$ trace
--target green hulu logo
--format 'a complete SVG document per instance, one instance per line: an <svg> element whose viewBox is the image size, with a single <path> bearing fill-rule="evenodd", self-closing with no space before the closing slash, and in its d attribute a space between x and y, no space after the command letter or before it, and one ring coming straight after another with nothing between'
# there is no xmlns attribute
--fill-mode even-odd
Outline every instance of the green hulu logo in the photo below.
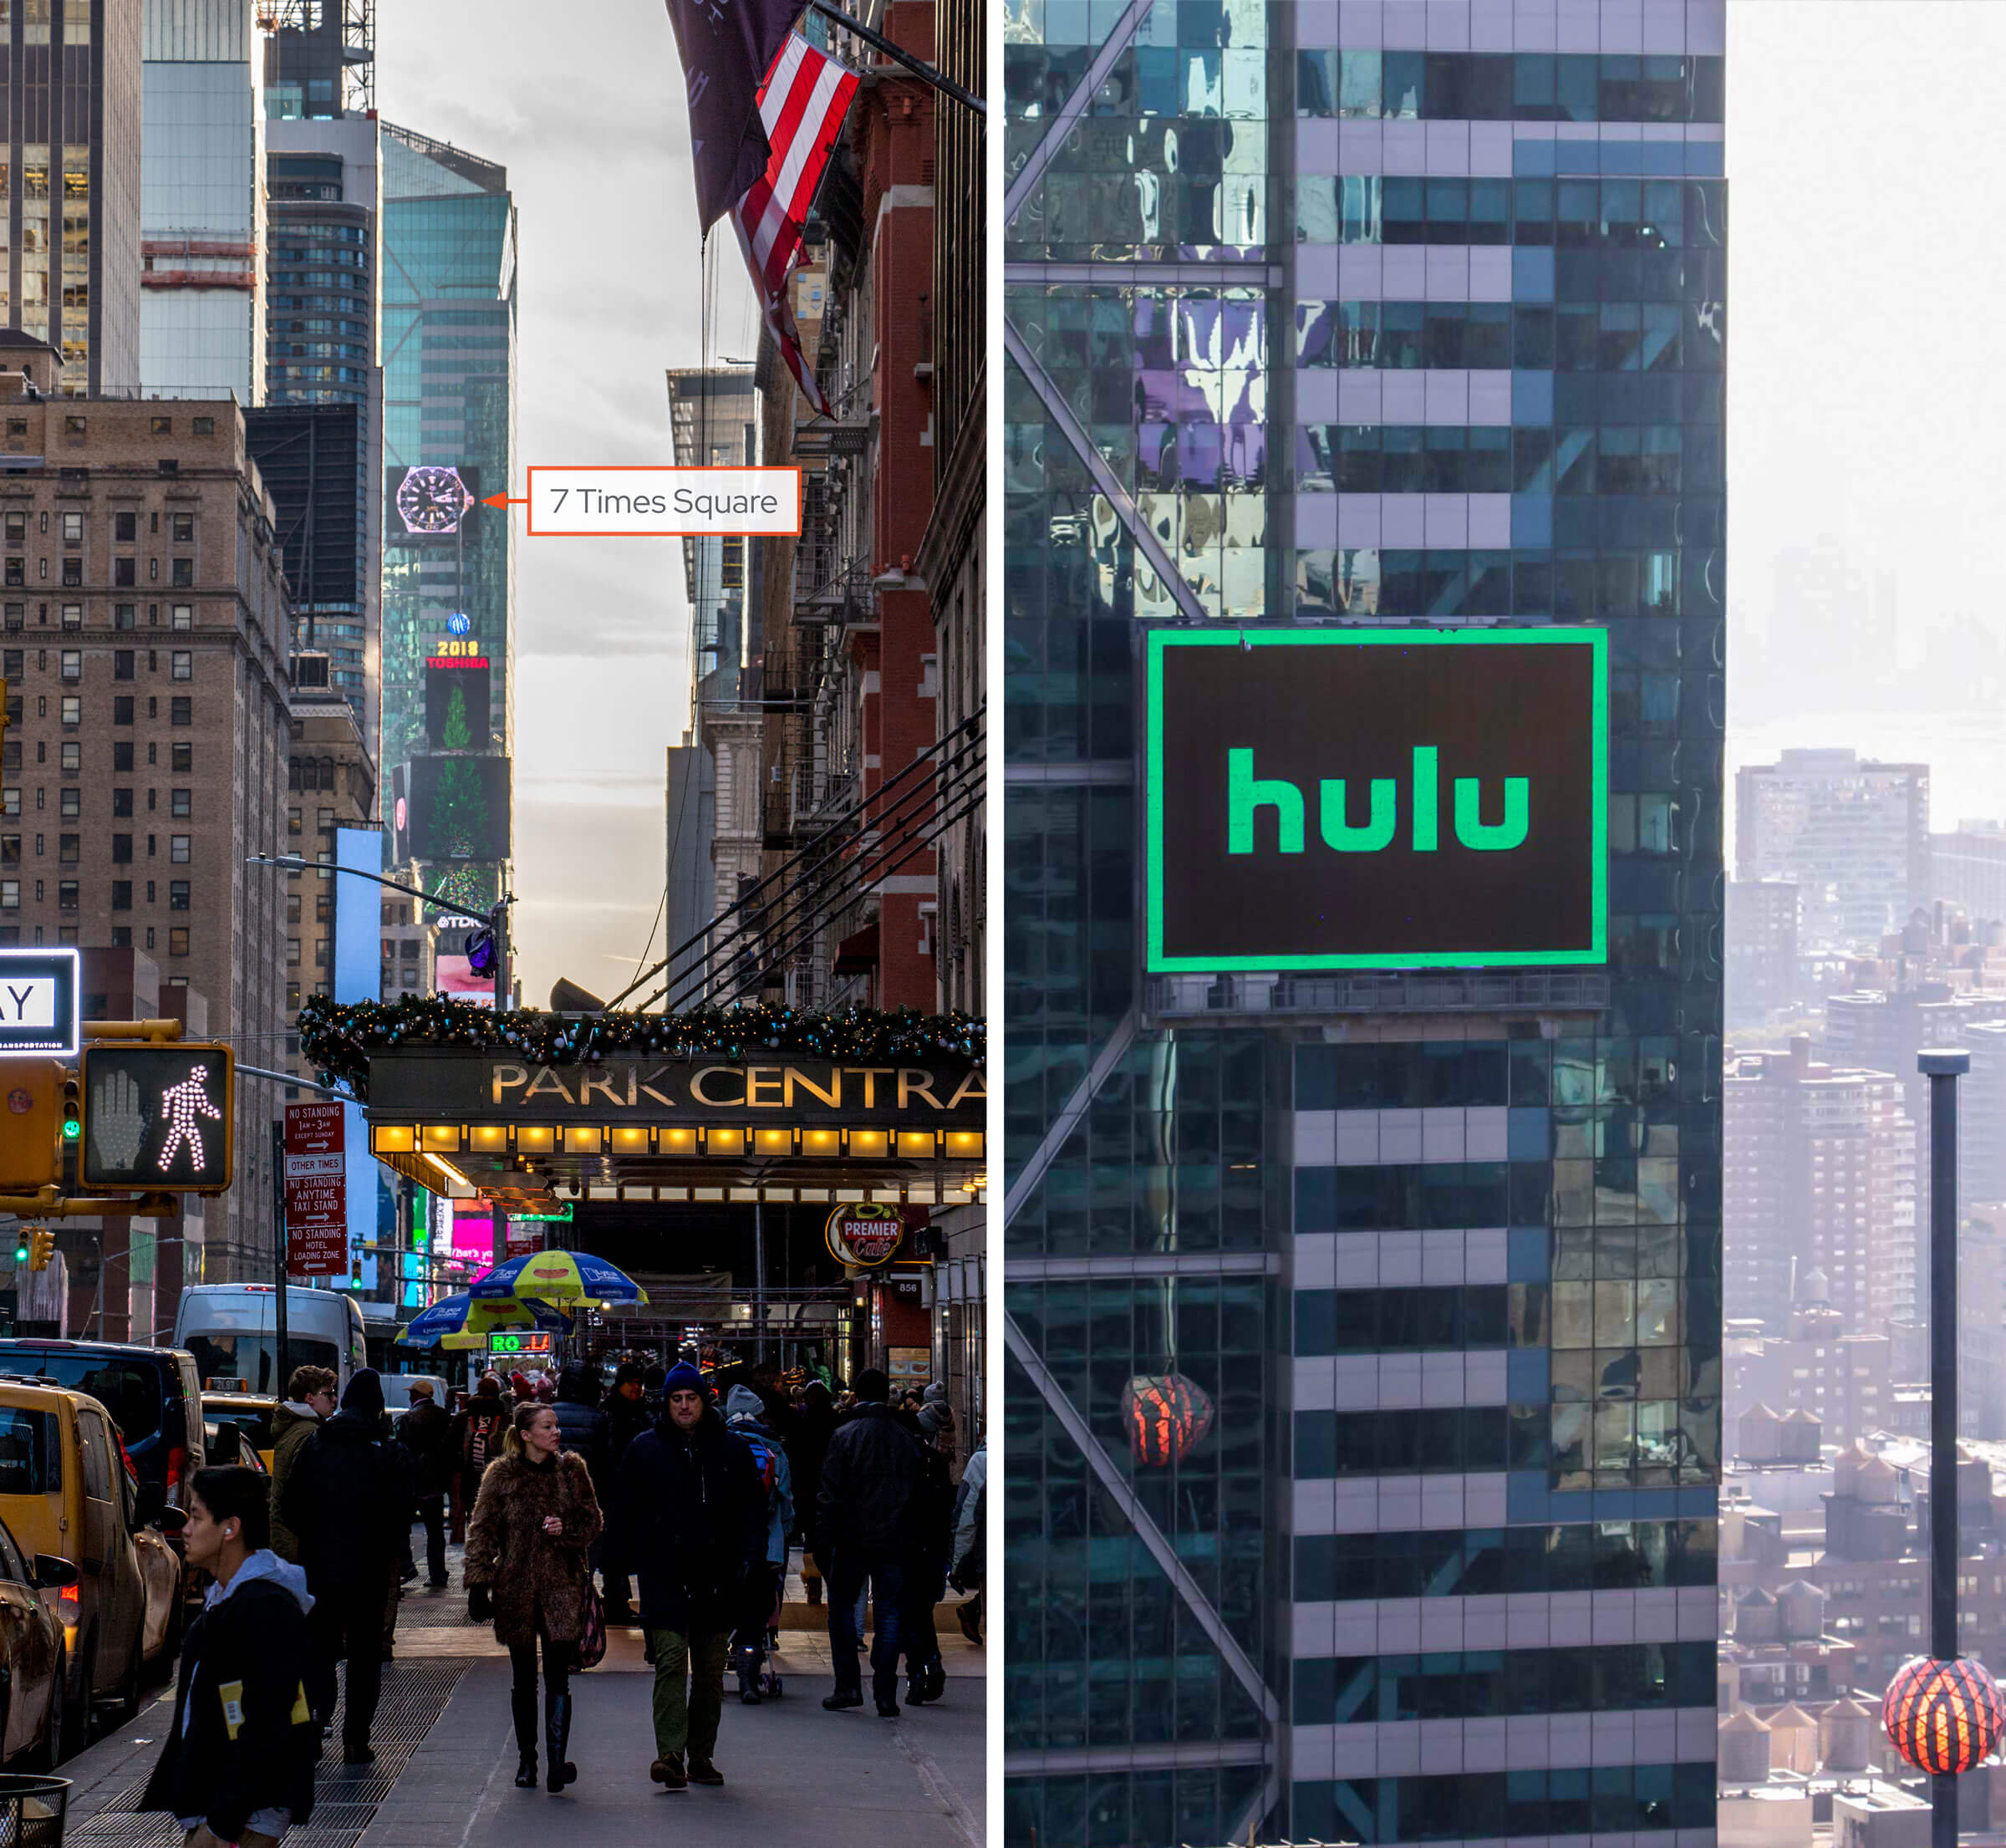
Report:
<svg viewBox="0 0 2006 1848"><path fill-rule="evenodd" d="M1276 811L1280 852L1291 855L1306 851L1306 797L1301 789L1287 779L1255 777L1252 748L1228 749L1228 853L1237 856L1255 852L1255 816L1264 807ZM1370 780L1365 820L1355 823L1349 815L1347 779L1322 779L1318 787L1318 828L1324 844L1340 853L1377 853L1392 845L1398 827L1398 782L1394 777ZM1518 848L1527 839L1530 817L1530 777L1504 777L1502 820L1491 823L1483 820L1480 778L1457 776L1453 782L1453 823L1456 839L1464 848L1479 852L1502 852ZM1436 746L1416 746L1412 752L1411 847L1416 853L1433 853L1439 848L1439 774Z"/></svg>

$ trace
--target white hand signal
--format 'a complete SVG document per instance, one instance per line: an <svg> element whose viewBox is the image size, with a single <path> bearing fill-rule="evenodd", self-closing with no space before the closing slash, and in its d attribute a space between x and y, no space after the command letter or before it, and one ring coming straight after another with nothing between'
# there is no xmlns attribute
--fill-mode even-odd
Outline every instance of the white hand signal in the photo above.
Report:
<svg viewBox="0 0 2006 1848"><path fill-rule="evenodd" d="M139 1088L127 1072L120 1070L99 1079L94 1087L91 1123L94 1149L109 1167L130 1169L137 1161L148 1121L140 1103Z"/></svg>

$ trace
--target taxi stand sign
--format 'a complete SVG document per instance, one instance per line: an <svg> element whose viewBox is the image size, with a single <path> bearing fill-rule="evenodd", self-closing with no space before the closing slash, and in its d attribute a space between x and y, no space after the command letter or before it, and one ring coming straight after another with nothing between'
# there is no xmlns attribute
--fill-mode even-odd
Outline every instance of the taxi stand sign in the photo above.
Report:
<svg viewBox="0 0 2006 1848"><path fill-rule="evenodd" d="M30 1055L72 1056L78 1053L80 1043L80 952L76 949L0 949L0 1057Z"/></svg>
<svg viewBox="0 0 2006 1848"><path fill-rule="evenodd" d="M231 1185L234 1138L234 1056L228 1046L210 1042L174 1041L158 1044L115 1044L86 1046L81 1051L82 1132L78 1181L84 1193L140 1190L220 1194Z"/></svg>

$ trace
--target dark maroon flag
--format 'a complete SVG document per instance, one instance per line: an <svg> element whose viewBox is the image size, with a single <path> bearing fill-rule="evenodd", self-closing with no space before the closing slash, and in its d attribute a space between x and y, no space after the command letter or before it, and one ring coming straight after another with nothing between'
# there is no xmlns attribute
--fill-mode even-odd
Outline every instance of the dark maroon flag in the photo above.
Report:
<svg viewBox="0 0 2006 1848"><path fill-rule="evenodd" d="M771 150L758 108L759 92L802 8L802 0L665 0L685 75L700 221L705 231L764 175Z"/></svg>

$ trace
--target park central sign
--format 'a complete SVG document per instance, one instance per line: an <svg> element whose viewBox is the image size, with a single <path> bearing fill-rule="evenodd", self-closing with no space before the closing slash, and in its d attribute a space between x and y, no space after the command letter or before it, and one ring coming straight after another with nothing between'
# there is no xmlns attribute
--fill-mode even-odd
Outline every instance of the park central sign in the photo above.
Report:
<svg viewBox="0 0 2006 1848"><path fill-rule="evenodd" d="M877 1128L982 1129L986 1093L981 1069L965 1062L933 1059L924 1064L853 1065L782 1056L756 1061L615 1057L596 1063L552 1066L480 1054L425 1053L380 1054L371 1060L369 1115L376 1120L486 1122L507 1125L790 1123Z"/></svg>

